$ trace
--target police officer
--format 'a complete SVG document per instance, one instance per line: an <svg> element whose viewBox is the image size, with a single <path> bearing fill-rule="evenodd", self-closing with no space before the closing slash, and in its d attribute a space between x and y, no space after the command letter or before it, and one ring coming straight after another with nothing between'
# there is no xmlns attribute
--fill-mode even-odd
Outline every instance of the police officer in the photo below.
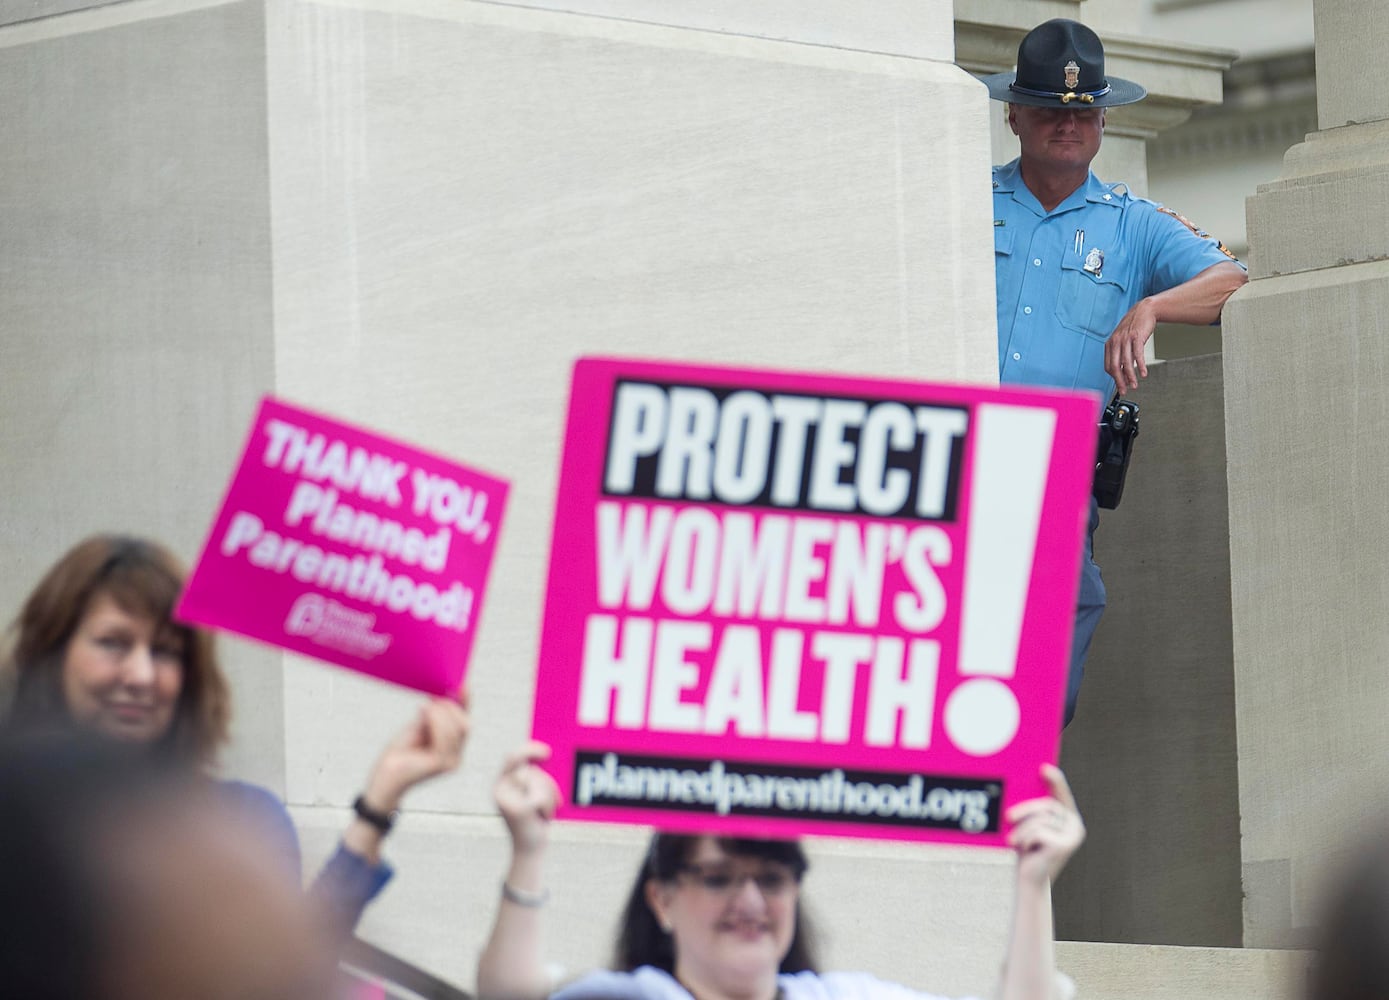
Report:
<svg viewBox="0 0 1389 1000"><path fill-rule="evenodd" d="M1147 373L1144 348L1158 322L1215 323L1227 298L1246 281L1246 271L1220 243L1169 210L1098 179L1089 168L1102 143L1106 108L1136 102L1147 96L1143 86L1105 74L1103 47L1096 33L1078 22L1056 18L1029 31L1019 46L1016 70L984 78L992 99L1007 102L1007 122L1020 143L1020 157L993 170L1000 381L1007 383L1093 390L1105 398L1134 389ZM1100 572L1092 557L1099 509L1092 497L1064 714L1068 725L1074 713L1086 655L1107 598Z"/></svg>

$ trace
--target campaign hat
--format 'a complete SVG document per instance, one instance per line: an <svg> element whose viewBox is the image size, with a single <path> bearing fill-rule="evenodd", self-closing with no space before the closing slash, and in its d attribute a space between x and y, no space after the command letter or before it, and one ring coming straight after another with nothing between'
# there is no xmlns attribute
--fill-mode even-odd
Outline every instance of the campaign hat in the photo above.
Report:
<svg viewBox="0 0 1389 1000"><path fill-rule="evenodd" d="M1016 70L983 77L992 99L1017 104L1041 107L1101 108L1134 103L1148 95L1146 89L1130 81L1105 74L1104 51L1101 41L1094 31L1073 19L1053 19L1035 27L1025 35L1019 46Z"/></svg>

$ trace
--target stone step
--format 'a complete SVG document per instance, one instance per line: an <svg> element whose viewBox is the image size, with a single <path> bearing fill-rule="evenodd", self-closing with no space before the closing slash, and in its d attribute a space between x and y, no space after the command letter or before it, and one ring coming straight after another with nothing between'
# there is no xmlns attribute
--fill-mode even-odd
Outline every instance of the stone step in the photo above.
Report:
<svg viewBox="0 0 1389 1000"><path fill-rule="evenodd" d="M1077 982L1077 1000L1302 1000L1310 952L1235 948L1213 948L1079 942L1057 942L1057 965Z"/></svg>

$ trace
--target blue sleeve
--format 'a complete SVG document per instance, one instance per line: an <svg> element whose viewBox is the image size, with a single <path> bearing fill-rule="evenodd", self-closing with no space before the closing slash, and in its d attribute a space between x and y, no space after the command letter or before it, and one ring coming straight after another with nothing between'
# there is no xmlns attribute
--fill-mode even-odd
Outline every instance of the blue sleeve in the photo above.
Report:
<svg viewBox="0 0 1389 1000"><path fill-rule="evenodd" d="M327 912L334 932L344 940L352 934L365 908L380 892L393 875L393 869L383 861L373 864L339 844L314 881L310 893Z"/></svg>
<svg viewBox="0 0 1389 1000"><path fill-rule="evenodd" d="M1244 267L1225 247L1220 241L1172 210L1146 201L1143 205L1150 259L1152 263L1146 295L1154 294L1184 283L1216 263L1232 262Z"/></svg>
<svg viewBox="0 0 1389 1000"><path fill-rule="evenodd" d="M393 869L383 861L374 865L339 844L314 881L308 893L327 913L334 931L343 941L352 934L365 908L379 893L393 875ZM274 795L262 787L239 781L223 781L217 784L232 809L260 832L292 884L302 885L302 855L296 829L284 804Z"/></svg>
<svg viewBox="0 0 1389 1000"><path fill-rule="evenodd" d="M302 884L302 859L297 832L288 811L278 797L260 786L238 781L221 781L217 783L220 793L237 817L243 817L249 825L260 833L275 859L295 885Z"/></svg>

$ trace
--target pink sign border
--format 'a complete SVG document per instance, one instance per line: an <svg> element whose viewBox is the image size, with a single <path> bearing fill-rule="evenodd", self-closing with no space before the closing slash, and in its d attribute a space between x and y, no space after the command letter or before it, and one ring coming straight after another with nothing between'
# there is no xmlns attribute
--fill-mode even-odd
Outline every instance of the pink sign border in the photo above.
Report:
<svg viewBox="0 0 1389 1000"><path fill-rule="evenodd" d="M258 401L234 469L175 610L177 620L227 632L393 684L436 695L454 696L462 686L485 604L486 586L502 525L510 487L504 479L339 418L266 394ZM463 551L465 540L455 533L447 563L437 577L469 585L474 593L468 627L451 642L439 642L440 626L415 621L393 631L390 655L403 648L410 656L383 655L376 661L289 635L269 622L283 622L287 612L283 594L313 589L297 581L275 588L271 571L243 565L218 550L218 542L225 537L238 506L261 515L265 526L283 531L286 537L310 538L304 531L287 531L280 518L284 507L265 509L268 496L246 503L246 495L263 491L282 497L296 477L265 465L257 458L266 421L278 418L399 459L422 471L447 474L461 485L485 488L489 500L485 517L491 526L486 538ZM235 588L237 580L256 596L255 604L230 600L224 591ZM330 599L355 610L373 613L377 610L344 594L333 594Z"/></svg>
<svg viewBox="0 0 1389 1000"><path fill-rule="evenodd" d="M1038 544L1026 605L1019 660L1044 656L1064 664L1068 655L1098 411L1099 397L1086 393L908 382L902 380L605 357L585 357L575 363L558 491L533 723L533 737L550 742L555 753L546 767L568 796L577 748L598 741L571 722L572 700L554 697L553 664L575 641L574 631L581 629L571 590L575 565L593 566L591 511L603 495L598 487L606 441L596 448L591 430L573 418L577 409L591 414L598 399L610 400L618 378L885 399L975 407L982 403L1048 408L1057 414L1056 454L1067 457L1080 448L1080 457L1054 460L1045 489L1041 519L1043 538L1074 514L1074 532L1070 541ZM853 827L843 822L651 810L601 806L579 807L567 799L559 811L560 818L653 825L673 831L763 836L822 835L999 846L1006 840L1006 824L989 834L911 827ZM1016 761L1006 774L1000 812L1019 800L1046 793L1037 770L1057 757L1065 667L1042 685L1056 725L1025 727L1007 750ZM799 748L766 741L760 748L755 763L806 765ZM618 753L641 753L644 741L640 731L616 738ZM970 501L968 465L963 472L960 524L964 523ZM879 762L880 771L930 773L930 768ZM839 747L831 751L843 766L865 766ZM575 511L586 506L590 528L576 528ZM1040 628L1038 621L1064 618L1064 628ZM1041 578L1059 575L1047 588L1036 586ZM746 760L748 755L734 751L726 757ZM999 768L980 766L978 773L996 772ZM694 755L701 762L712 755L701 752ZM612 416L605 406L604 423Z"/></svg>

